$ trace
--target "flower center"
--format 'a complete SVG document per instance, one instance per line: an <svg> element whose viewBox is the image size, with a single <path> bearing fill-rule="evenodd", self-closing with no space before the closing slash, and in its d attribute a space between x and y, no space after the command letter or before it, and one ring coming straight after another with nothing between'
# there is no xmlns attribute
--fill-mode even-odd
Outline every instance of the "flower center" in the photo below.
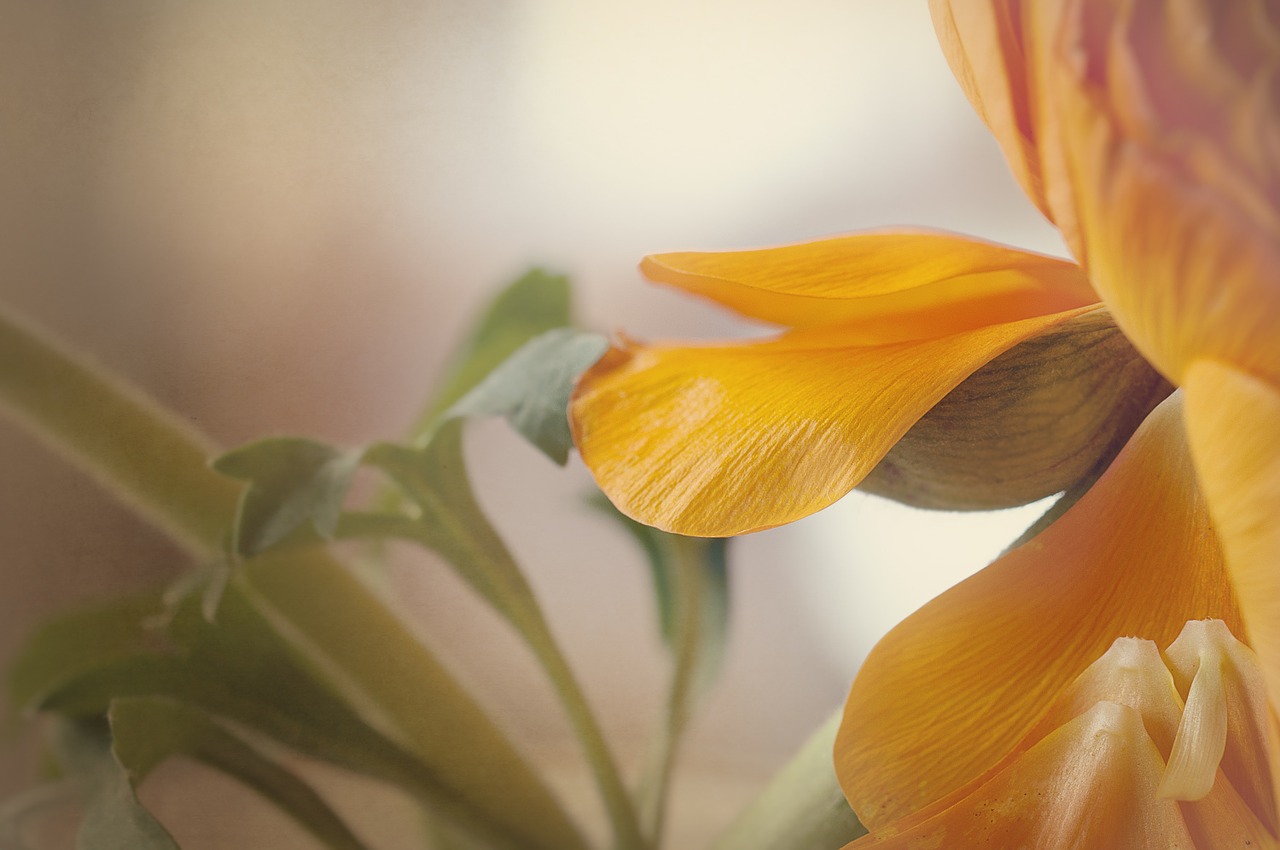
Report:
<svg viewBox="0 0 1280 850"><path fill-rule="evenodd" d="M1268 745L1268 708L1261 669L1256 655L1219 620L1188 621L1178 638L1161 654L1152 641L1122 637L1062 693L1033 735L1046 734L1104 701L1130 707L1140 715L1147 734L1165 762L1157 796L1196 805L1183 811L1193 820L1206 811L1245 806L1274 834L1276 817L1266 756Z"/></svg>
<svg viewBox="0 0 1280 850"><path fill-rule="evenodd" d="M1107 651L1057 696L1049 710L1005 761L925 809L865 837L855 844L885 850L911 850L922 847L979 847L1074 848L1078 850L1205 850L1230 847L1279 850L1272 782L1267 762L1269 713L1258 659L1219 620L1189 622L1163 655L1153 641L1136 638L1118 638Z"/></svg>

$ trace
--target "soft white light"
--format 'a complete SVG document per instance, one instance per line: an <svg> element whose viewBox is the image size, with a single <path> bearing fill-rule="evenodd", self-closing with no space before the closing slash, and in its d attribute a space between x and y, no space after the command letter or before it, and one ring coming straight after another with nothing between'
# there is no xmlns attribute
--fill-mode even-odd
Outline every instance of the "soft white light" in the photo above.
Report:
<svg viewBox="0 0 1280 850"><path fill-rule="evenodd" d="M877 640L901 620L935 596L990 563L1052 504L1053 497L1014 509L982 513L922 511L856 491L806 522L806 533L795 540L806 563L804 593L814 609L814 628L824 637L823 644L841 670L853 671Z"/></svg>
<svg viewBox="0 0 1280 850"><path fill-rule="evenodd" d="M902 141L858 119L879 112L875 104L893 98L909 101L917 91L944 98L931 84L942 61L935 48L909 70L887 62L883 52L902 48L904 31L928 33L928 13L884 4L867 8L837 0L784 3L773 0L709 0L697 3L674 0L629 4L591 0L549 0L525 4L518 51L520 130L538 167L559 172L559 190L568 201L591 199L605 207L635 202L642 213L661 206L668 214L693 219L712 211L733 214L732 204L756 200L764 189L793 185L817 167L830 172L832 162L873 161L886 170ZM858 29L877 31L881 39L852 38Z"/></svg>

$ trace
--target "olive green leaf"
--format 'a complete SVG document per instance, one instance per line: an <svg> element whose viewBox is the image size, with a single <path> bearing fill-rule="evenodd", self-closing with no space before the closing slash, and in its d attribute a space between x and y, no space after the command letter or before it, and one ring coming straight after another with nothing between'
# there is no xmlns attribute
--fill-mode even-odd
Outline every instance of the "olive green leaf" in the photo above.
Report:
<svg viewBox="0 0 1280 850"><path fill-rule="evenodd" d="M521 628L537 607L532 591L514 559L476 500L467 476L461 448L461 422L445 421L425 448L412 448L390 443L375 444L366 451L366 463L383 470L419 508L422 517L413 533L417 541L442 555L465 581L502 615Z"/></svg>
<svg viewBox="0 0 1280 850"><path fill-rule="evenodd" d="M635 521L620 512L600 494L595 494L588 503L616 522L640 547L645 555L653 584L662 636L670 651L678 655L678 623L686 600L681 597L679 589L688 584L687 580L682 584L681 571L695 571L698 576L698 671L695 677L700 691L713 682L723 660L729 626L729 576L727 568L727 555L730 538L691 538L662 531Z"/></svg>
<svg viewBox="0 0 1280 850"><path fill-rule="evenodd" d="M559 647L525 577L477 503L469 483L462 451L461 420L444 417L425 447L412 448L386 443L372 445L365 454L365 462L386 472L420 511L420 519L406 527L406 536L438 552L473 589L515 627L541 663L552 682L590 761L620 848L637 848L643 846L636 815L601 729Z"/></svg>
<svg viewBox="0 0 1280 850"><path fill-rule="evenodd" d="M276 586L294 586L315 563L296 552L247 562L238 579L229 586L216 625L201 616L199 594L183 596L177 611L167 612L160 592L47 622L31 639L15 664L12 692L30 708L75 717L101 716L115 700L128 697L167 697L263 734L299 752L398 786L437 814L478 835L494 848L582 848L583 842L548 791L507 750L510 746L464 694L452 692L442 670L424 668L396 632L380 630L355 588L318 582L307 595L283 598L297 608L265 615L249 582L260 578L266 592L276 595ZM315 677L308 659L282 638L276 616L319 618L330 624L327 634L367 665L375 658L389 670L364 670L372 681L390 681L390 667L397 671L397 700L377 694L395 713L415 725L384 730L374 727L328 684ZM163 637L154 632L168 614ZM403 688L407 679L424 687ZM496 763L507 767L495 774Z"/></svg>
<svg viewBox="0 0 1280 850"><path fill-rule="evenodd" d="M218 472L249 483L239 504L234 535L236 554L246 557L259 553L282 540L309 521L322 537L331 537L337 525L347 491L360 459L359 452L344 451L315 441L294 437L279 437L256 441L220 456L212 464Z"/></svg>

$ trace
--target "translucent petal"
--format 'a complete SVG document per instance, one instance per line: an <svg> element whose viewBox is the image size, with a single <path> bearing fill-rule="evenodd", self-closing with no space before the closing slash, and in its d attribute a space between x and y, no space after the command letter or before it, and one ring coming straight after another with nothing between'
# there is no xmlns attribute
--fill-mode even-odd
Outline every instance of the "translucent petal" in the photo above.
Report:
<svg viewBox="0 0 1280 850"><path fill-rule="evenodd" d="M998 141L1013 172L1028 195L1047 217L1052 218L1044 194L1039 154L1036 148L1035 118L1019 4L1008 0L966 0L958 4L949 0L930 0L930 9L940 44L951 68L970 101Z"/></svg>

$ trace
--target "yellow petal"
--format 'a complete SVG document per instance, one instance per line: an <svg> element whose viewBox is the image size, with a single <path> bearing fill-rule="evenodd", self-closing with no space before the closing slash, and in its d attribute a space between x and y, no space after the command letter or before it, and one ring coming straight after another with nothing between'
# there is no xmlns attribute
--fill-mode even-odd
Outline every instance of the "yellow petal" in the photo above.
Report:
<svg viewBox="0 0 1280 850"><path fill-rule="evenodd" d="M695 536L728 536L788 523L828 506L854 488L919 417L976 369L1011 347L1090 308L1085 308L928 340L870 347L849 346L842 326L798 330L766 342L696 347L628 344L609 353L581 378L569 407L575 441L602 490L628 516L662 529Z"/></svg>
<svg viewBox="0 0 1280 850"><path fill-rule="evenodd" d="M1189 619L1220 618L1237 636L1245 633L1187 452L1181 424L1180 396L1176 394L1158 406L1093 488L1048 529L913 614L876 646L859 673L850 694L836 748L837 773L854 810L873 829L932 803L999 763L1043 713L1060 690L1103 654L1118 636L1140 636L1167 646Z"/></svg>
<svg viewBox="0 0 1280 850"><path fill-rule="evenodd" d="M970 376L920 419L858 487L918 507L942 509L990 509L1019 505L1072 488L1088 476L1100 473L1150 411L1173 390L1128 343L1104 308L1098 308L1060 324L1011 349Z"/></svg>
<svg viewBox="0 0 1280 850"><path fill-rule="evenodd" d="M891 826L848 845L850 850L872 847L891 848L1072 848L1076 850L1196 850L1177 804L1155 795L1164 764L1136 709L1110 702L1099 702L1090 710L1054 731L962 800L926 818L912 818L908 827Z"/></svg>
<svg viewBox="0 0 1280 850"><path fill-rule="evenodd" d="M1084 244L1083 261L1119 323L1142 353L1175 383L1181 383L1189 363L1202 357L1222 360L1275 381L1280 377L1280 287L1274 274L1280 263L1280 31L1257 3L1137 0L1124 4L1082 4L1087 13L1062 22L1054 49L1045 59L1043 89L1058 111Z"/></svg>
<svg viewBox="0 0 1280 850"><path fill-rule="evenodd" d="M1241 606L1249 643L1259 657L1272 707L1280 706L1280 388L1214 361L1196 361L1188 371L1186 385L1188 429L1196 463Z"/></svg>
<svg viewBox="0 0 1280 850"><path fill-rule="evenodd" d="M700 295L749 317L792 327L840 324L847 343L868 345L934 337L1096 303L1097 297L1080 268L1066 261L950 234L924 231L870 233L776 248L735 252L661 254L644 259L641 268L648 278Z"/></svg>

